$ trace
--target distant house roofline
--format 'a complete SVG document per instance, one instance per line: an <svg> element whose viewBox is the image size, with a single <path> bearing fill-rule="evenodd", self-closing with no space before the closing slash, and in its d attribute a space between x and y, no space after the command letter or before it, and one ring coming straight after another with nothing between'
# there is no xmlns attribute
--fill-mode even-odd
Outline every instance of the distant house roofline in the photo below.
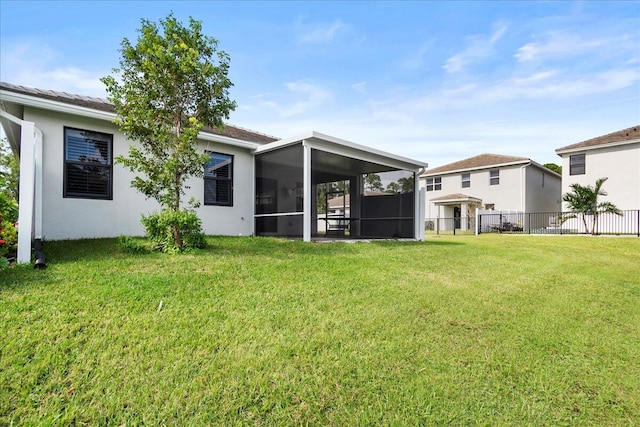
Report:
<svg viewBox="0 0 640 427"><path fill-rule="evenodd" d="M562 147L555 150L558 155L566 154L574 152L583 151L601 148L617 146L631 144L640 142L640 125L636 125L631 127L614 132Z"/></svg>
<svg viewBox="0 0 640 427"><path fill-rule="evenodd" d="M460 173L486 169L492 169L511 166L524 165L524 166L531 165L538 167L555 175L561 178L561 175L526 157L510 156L486 153L427 170L421 176L421 178Z"/></svg>

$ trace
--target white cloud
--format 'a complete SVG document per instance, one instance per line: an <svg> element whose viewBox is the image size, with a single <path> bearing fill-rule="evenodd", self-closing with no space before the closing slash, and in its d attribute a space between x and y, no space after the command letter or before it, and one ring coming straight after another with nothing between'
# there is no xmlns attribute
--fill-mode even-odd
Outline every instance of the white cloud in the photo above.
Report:
<svg viewBox="0 0 640 427"><path fill-rule="evenodd" d="M587 39L580 35L557 31L546 33L542 41L534 41L526 44L519 48L514 56L519 62L540 61L548 59L572 57L588 53L595 53L598 57L604 54L608 54L608 52L601 52L603 48L607 49L613 46L620 50L624 50L624 37L591 37Z"/></svg>
<svg viewBox="0 0 640 427"><path fill-rule="evenodd" d="M281 111L281 117L289 117L305 113L323 104L332 97L331 92L320 86L298 81L300 82L296 82L286 83L285 86L295 97L300 98L292 104Z"/></svg>
<svg viewBox="0 0 640 427"><path fill-rule="evenodd" d="M109 70L90 70L71 65L64 65L57 63L57 59L63 55L51 48L45 43L34 43L24 42L13 45L9 43L3 43L0 65L0 73L2 80L10 83L32 87L55 90L78 94L102 97L106 96L105 86L98 79L109 74Z"/></svg>
<svg viewBox="0 0 640 427"><path fill-rule="evenodd" d="M331 23L313 24L299 20L296 24L299 33L298 40L300 43L319 44L332 42L340 32L344 32L348 27L338 19Z"/></svg>
<svg viewBox="0 0 640 427"><path fill-rule="evenodd" d="M362 81L354 84L352 84L352 88L356 91L362 94L364 94L367 92L366 87L367 83L366 81Z"/></svg>
<svg viewBox="0 0 640 427"><path fill-rule="evenodd" d="M427 55L430 51L433 45L433 42L428 42L421 46L418 51L414 53L406 59L400 63L402 68L409 70L417 70L425 68L427 64Z"/></svg>
<svg viewBox="0 0 640 427"><path fill-rule="evenodd" d="M295 117L303 116L307 113L314 111L333 99L333 93L329 90L319 85L300 80L301 81L289 82L284 84L285 91L277 91L248 96L247 101L239 103L244 107L240 110L247 111L254 111L263 118L268 118L272 120L288 121Z"/></svg>
<svg viewBox="0 0 640 427"><path fill-rule="evenodd" d="M467 37L468 46L459 53L452 56L447 59L443 67L447 72L452 73L461 72L468 66L495 55L495 50L494 46L504 35L509 28L503 23L494 24L494 31L489 35L475 35Z"/></svg>
<svg viewBox="0 0 640 427"><path fill-rule="evenodd" d="M504 23L503 22L499 22L493 25L495 29L490 39L490 44L494 44L500 40L508 30L508 26Z"/></svg>

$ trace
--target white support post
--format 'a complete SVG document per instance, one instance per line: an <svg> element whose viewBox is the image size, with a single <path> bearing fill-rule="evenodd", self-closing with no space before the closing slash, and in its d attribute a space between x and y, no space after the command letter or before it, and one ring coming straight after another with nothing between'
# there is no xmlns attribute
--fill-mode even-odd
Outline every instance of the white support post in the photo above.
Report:
<svg viewBox="0 0 640 427"><path fill-rule="evenodd" d="M34 239L43 239L42 224L42 211L43 190L42 186L43 182L43 133L37 128L35 128L35 157L34 161L35 169L35 189L34 212Z"/></svg>
<svg viewBox="0 0 640 427"><path fill-rule="evenodd" d="M424 239L424 223L425 219L424 217L425 203L422 190L420 189L419 174L418 172L414 172L414 237L416 240L423 241Z"/></svg>
<svg viewBox="0 0 640 427"><path fill-rule="evenodd" d="M307 242L311 242L311 197L311 186L312 188L311 179L311 148L303 139L302 143L303 149L303 226L303 241Z"/></svg>
<svg viewBox="0 0 640 427"><path fill-rule="evenodd" d="M425 241L425 227L426 205L426 188L420 188L419 191L418 204L419 202L419 226L418 241Z"/></svg>
<svg viewBox="0 0 640 427"><path fill-rule="evenodd" d="M35 183L35 124L32 122L22 121L21 126L20 169L20 190L19 194L20 198L18 224L18 246L17 263L30 263L31 259L32 240L33 236Z"/></svg>
<svg viewBox="0 0 640 427"><path fill-rule="evenodd" d="M468 214L469 208L468 203L462 202L461 204L460 225L461 231L467 231L468 229L468 219L469 221Z"/></svg>

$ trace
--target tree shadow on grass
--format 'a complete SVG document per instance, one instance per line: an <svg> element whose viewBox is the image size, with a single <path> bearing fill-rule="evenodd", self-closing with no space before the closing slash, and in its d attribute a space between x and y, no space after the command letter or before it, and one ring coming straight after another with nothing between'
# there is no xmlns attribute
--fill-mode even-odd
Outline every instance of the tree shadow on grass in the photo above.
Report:
<svg viewBox="0 0 640 427"><path fill-rule="evenodd" d="M195 257L226 256L237 257L260 256L280 259L297 255L303 255L334 256L343 253L352 253L355 249L346 244L318 244L280 238L258 237L228 237L208 236L207 241L207 247L202 249L189 250L183 253L175 254L165 254L155 251L137 254L129 252L119 243L117 238L89 239L58 241L45 242L44 251L48 265L72 263L88 263L119 260L130 258L138 259L148 258L150 263L157 262L174 257L190 256Z"/></svg>
<svg viewBox="0 0 640 427"><path fill-rule="evenodd" d="M258 257L281 260L296 256L311 257L332 257L352 254L365 251L368 245L378 248L425 248L443 246L465 245L465 243L448 240L443 241L430 239L422 242L415 241L375 240L349 242L341 241L319 243L315 242L309 243L300 240L266 237L242 237L208 236L206 248L188 251L181 254L166 254L155 252L138 254L129 252L119 243L117 238L88 239L45 242L44 249L47 265L78 263L96 264L104 263L109 266L116 266L121 262L135 262L145 259L148 264L161 263L171 258L189 256L197 258L226 256L235 258Z"/></svg>
<svg viewBox="0 0 640 427"><path fill-rule="evenodd" d="M382 240L375 240L371 241L372 244L380 246L400 246L404 247L409 246L427 247L436 246L462 246L466 245L466 243L447 240L444 241L438 240L429 239L424 241L404 241Z"/></svg>

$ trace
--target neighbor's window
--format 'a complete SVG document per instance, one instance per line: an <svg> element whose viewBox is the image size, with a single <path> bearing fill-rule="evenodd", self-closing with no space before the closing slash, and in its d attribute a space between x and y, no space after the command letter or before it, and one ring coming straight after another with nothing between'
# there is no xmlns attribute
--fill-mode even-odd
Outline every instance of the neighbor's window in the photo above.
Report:
<svg viewBox="0 0 640 427"><path fill-rule="evenodd" d="M204 204L208 205L233 206L233 156L225 154L209 152L210 161L206 163L204 174Z"/></svg>
<svg viewBox="0 0 640 427"><path fill-rule="evenodd" d="M63 184L63 197L67 198L112 199L113 135L104 133L64 127L64 161Z"/></svg>
<svg viewBox="0 0 640 427"><path fill-rule="evenodd" d="M486 211L487 210L494 210L495 208L495 204L491 203L493 204L485 204L484 206Z"/></svg>
<svg viewBox="0 0 640 427"><path fill-rule="evenodd" d="M465 173L461 175L461 183L462 188L469 188L471 183L470 174L471 173Z"/></svg>
<svg viewBox="0 0 640 427"><path fill-rule="evenodd" d="M495 169L490 171L490 185L499 185L500 181L500 171L497 169Z"/></svg>
<svg viewBox="0 0 640 427"><path fill-rule="evenodd" d="M574 155L570 156L570 175L578 175L585 174L586 167L586 163L585 154Z"/></svg>
<svg viewBox="0 0 640 427"><path fill-rule="evenodd" d="M441 190L442 184L441 185L442 178L440 177L435 177L431 178L427 178L426 183L426 191L434 191Z"/></svg>

